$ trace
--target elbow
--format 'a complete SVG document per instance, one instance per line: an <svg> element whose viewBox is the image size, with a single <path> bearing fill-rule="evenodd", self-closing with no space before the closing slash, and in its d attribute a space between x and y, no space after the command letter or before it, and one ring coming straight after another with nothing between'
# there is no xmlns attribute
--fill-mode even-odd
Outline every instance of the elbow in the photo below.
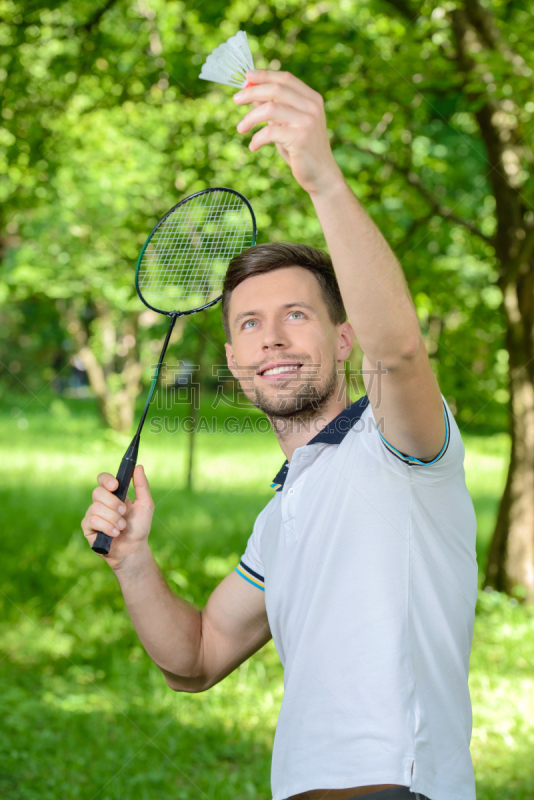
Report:
<svg viewBox="0 0 534 800"><path fill-rule="evenodd" d="M209 686L204 675L200 673L195 672L188 675L179 675L174 672L169 670L154 662L158 667L163 675L168 687L175 692L197 693L205 690Z"/></svg>
<svg viewBox="0 0 534 800"><path fill-rule="evenodd" d="M400 337L395 343L390 342L388 347L385 347L371 357L367 356L371 362L385 370L393 372L416 360L420 353L424 344L419 328L416 332L402 339Z"/></svg>
<svg viewBox="0 0 534 800"><path fill-rule="evenodd" d="M184 678L172 675L173 676L163 673L167 684L170 689L175 692L198 693L205 691L210 687L205 681L199 678Z"/></svg>
<svg viewBox="0 0 534 800"><path fill-rule="evenodd" d="M180 665L177 671L170 669L165 669L165 667L155 662L162 673L170 689L176 692L198 693L204 691L209 687L203 666L202 613L199 613L198 617L200 624L198 628L198 644L196 648L192 648L191 657L188 663L184 660ZM178 674L178 670L184 674Z"/></svg>
<svg viewBox="0 0 534 800"><path fill-rule="evenodd" d="M415 333L410 337L407 338L402 347L398 359L400 363L409 362L415 360L424 344L419 327Z"/></svg>

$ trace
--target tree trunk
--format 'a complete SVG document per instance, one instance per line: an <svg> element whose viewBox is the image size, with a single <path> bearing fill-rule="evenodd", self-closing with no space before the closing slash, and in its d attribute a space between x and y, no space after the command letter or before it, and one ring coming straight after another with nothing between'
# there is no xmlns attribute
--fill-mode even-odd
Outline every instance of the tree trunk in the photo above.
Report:
<svg viewBox="0 0 534 800"><path fill-rule="evenodd" d="M476 109L475 115L486 150L490 167L488 174L496 201L497 228L493 243L499 266L499 285L502 290L507 327L506 344L509 355L509 371L511 455L507 479L490 548L485 583L501 591L523 594L529 602L534 602L534 357L533 336L534 264L532 258L534 246L534 232L527 202L523 197L519 166L524 150L524 137L518 134L517 123L507 118L504 101L483 94L467 96ZM511 51L494 22L491 12L477 0L464 0L463 5L451 12L452 28L457 48L457 61L467 80L477 76L477 55L483 50L491 51L491 58L501 63L503 76L509 71L522 75L524 61Z"/></svg>
<svg viewBox="0 0 534 800"><path fill-rule="evenodd" d="M496 525L489 553L486 577L486 583L498 590L513 593L526 594L527 602L534 602L534 382L532 352L533 321L532 317L533 271L532 267L526 276L522 276L517 285L510 285L505 292L505 306L508 326L507 343L510 360L510 378L511 454L508 475L497 518Z"/></svg>
<svg viewBox="0 0 534 800"><path fill-rule="evenodd" d="M119 332L114 318L107 307L101 305L97 310L97 317L100 324L100 332L92 338L99 341L92 343L88 331L73 307L68 310L68 328L78 348L78 355L83 364L96 399L99 411L104 421L114 430L126 433L130 431L134 422L135 401L140 391L143 366L139 356L137 317L122 321L121 329L122 341L117 342ZM94 349L100 350L100 358L95 354Z"/></svg>
<svg viewBox="0 0 534 800"><path fill-rule="evenodd" d="M192 491L193 485L194 453L197 433L196 428L198 417L198 413L200 406L200 393L201 389L200 385L201 369L202 360L206 344L206 338L200 325L198 330L199 336L198 345L195 356L195 368L191 376L191 392L190 411L189 415L192 420L191 431L189 435L188 460L187 479L187 488Z"/></svg>

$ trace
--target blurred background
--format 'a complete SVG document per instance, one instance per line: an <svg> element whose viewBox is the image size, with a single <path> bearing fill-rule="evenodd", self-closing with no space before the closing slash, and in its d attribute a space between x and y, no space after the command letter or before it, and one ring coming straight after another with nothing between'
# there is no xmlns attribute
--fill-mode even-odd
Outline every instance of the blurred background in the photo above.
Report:
<svg viewBox="0 0 534 800"><path fill-rule="evenodd" d="M406 272L433 367L465 438L467 478L478 516L480 587L470 679L474 716L472 748L479 800L534 799L531 755L534 744L534 210L533 3L528 0L449 0L440 3L409 0L225 1L95 0L45 2L0 0L2 107L0 125L0 424L2 528L0 704L5 728L0 743L0 794L6 798L50 800L73 798L269 798L270 750L283 690L282 671L272 642L222 683L202 695L173 694L143 651L129 621L115 577L88 548L79 529L98 472L117 470L160 349L167 324L136 299L132 278L139 249L157 220L182 197L209 186L229 186L247 195L257 215L260 241L294 241L325 247L308 195L301 191L273 146L252 155L235 128L243 113L231 102L232 90L198 80L201 65L213 48L241 29L247 32L257 67L289 70L324 95L332 149L351 187L386 236ZM167 367L144 433L140 456L151 482L157 509L151 539L153 551L175 591L200 606L240 558L257 514L273 494L269 483L283 460L276 442L238 392L225 366L220 308L179 322L167 358ZM347 366L354 400L363 392L357 348Z"/></svg>

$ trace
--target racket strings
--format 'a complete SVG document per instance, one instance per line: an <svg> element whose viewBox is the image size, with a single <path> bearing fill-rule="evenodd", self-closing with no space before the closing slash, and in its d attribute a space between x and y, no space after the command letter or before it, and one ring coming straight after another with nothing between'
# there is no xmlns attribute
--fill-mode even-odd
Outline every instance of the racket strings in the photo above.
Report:
<svg viewBox="0 0 534 800"><path fill-rule="evenodd" d="M177 255L183 256L200 244L204 244L204 251L208 251L201 254L209 256L208 245L220 238L222 228L220 224L211 236L204 231L200 231L197 220L187 220L184 214L175 213L174 220L167 220L162 230L158 230L151 243L154 249L154 255L158 256L161 264L171 263ZM218 218L221 224L223 214L238 204L221 209L215 209L204 221L204 226ZM185 247L180 245L185 242ZM194 266L192 261L190 266Z"/></svg>
<svg viewBox="0 0 534 800"><path fill-rule="evenodd" d="M255 237L252 218L248 207L240 196L220 189L196 196L172 212L155 231L142 256L138 271L138 286L143 298L153 307L166 312L185 311L200 307L220 296L228 262L236 255L254 243Z"/></svg>
<svg viewBox="0 0 534 800"><path fill-rule="evenodd" d="M221 241L223 232L221 219L221 228L211 236L198 232L198 225L193 224L188 227L175 225L172 230L168 231L165 237L159 240L151 256L158 261L158 283L162 286L175 276L180 275L184 290L191 283L192 279L203 273L210 273L209 263L205 263L204 270L201 266L203 260L209 261L215 257L223 260L235 246L239 234L238 230L234 242L230 239L226 248ZM212 216L206 222L212 222Z"/></svg>

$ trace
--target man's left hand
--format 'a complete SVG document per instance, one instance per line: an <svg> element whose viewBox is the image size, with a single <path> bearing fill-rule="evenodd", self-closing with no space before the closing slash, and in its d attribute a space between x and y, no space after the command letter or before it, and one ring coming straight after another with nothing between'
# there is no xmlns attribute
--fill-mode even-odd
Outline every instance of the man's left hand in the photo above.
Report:
<svg viewBox="0 0 534 800"><path fill-rule="evenodd" d="M254 84L234 95L234 101L240 105L253 103L256 107L247 113L237 127L238 132L245 133L258 124L269 123L255 133L249 145L251 151L256 153L263 145L274 143L282 157L291 168L293 176L304 190L311 194L321 193L344 178L334 159L328 139L323 97L290 73L259 70L247 73L247 79Z"/></svg>

